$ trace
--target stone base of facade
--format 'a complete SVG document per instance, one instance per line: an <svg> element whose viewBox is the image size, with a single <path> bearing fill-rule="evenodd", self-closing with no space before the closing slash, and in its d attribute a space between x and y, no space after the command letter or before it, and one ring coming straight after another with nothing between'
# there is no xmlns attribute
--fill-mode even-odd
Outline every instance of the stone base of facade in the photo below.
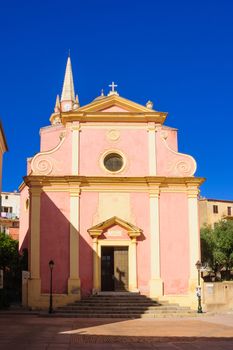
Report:
<svg viewBox="0 0 233 350"><path fill-rule="evenodd" d="M158 278L159 279L151 279L150 282L150 295L149 293L150 298L161 298L159 297L163 296L163 283L162 279Z"/></svg>
<svg viewBox="0 0 233 350"><path fill-rule="evenodd" d="M45 310L49 308L49 302L50 294L45 293L41 294L41 279L29 279L27 285L22 291L23 293L22 298L23 302L23 306L28 307L32 309L41 309ZM56 308L62 306L64 306L69 303L72 303L81 299L80 284L80 279L68 279L68 294L53 294L53 307Z"/></svg>
<svg viewBox="0 0 233 350"><path fill-rule="evenodd" d="M198 309L197 308L197 299L195 294L187 294L185 295L165 295L159 298L160 301L166 301L172 304L179 304L180 306L184 306L189 307L194 310Z"/></svg>
<svg viewBox="0 0 233 350"><path fill-rule="evenodd" d="M79 278L69 278L68 281L68 294L73 294L80 297L81 295L81 282Z"/></svg>
<svg viewBox="0 0 233 350"><path fill-rule="evenodd" d="M190 278L188 282L188 289L190 293L193 292L195 293L196 289L196 288L198 285L198 279L196 278Z"/></svg>

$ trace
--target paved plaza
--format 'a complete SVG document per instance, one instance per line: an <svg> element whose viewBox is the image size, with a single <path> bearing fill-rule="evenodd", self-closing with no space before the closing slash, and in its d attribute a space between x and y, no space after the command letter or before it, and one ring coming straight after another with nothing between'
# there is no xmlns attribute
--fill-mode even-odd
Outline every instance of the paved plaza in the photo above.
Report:
<svg viewBox="0 0 233 350"><path fill-rule="evenodd" d="M134 349L181 350L196 350L200 349L223 350L233 350L233 314L218 315L187 318L145 319L124 320L114 319L85 319L71 318L39 317L35 315L26 315L0 314L0 350L44 350L55 349L59 350L86 349Z"/></svg>

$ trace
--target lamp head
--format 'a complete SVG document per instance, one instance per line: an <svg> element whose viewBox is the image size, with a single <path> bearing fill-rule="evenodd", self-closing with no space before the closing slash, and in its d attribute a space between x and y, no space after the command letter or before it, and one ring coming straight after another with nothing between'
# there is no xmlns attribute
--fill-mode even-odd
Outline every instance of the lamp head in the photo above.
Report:
<svg viewBox="0 0 233 350"><path fill-rule="evenodd" d="M198 260L195 265L196 265L197 270L200 270L202 266L202 264L200 260Z"/></svg>
<svg viewBox="0 0 233 350"><path fill-rule="evenodd" d="M51 270L53 269L54 265L54 261L52 260L49 261L49 266Z"/></svg>

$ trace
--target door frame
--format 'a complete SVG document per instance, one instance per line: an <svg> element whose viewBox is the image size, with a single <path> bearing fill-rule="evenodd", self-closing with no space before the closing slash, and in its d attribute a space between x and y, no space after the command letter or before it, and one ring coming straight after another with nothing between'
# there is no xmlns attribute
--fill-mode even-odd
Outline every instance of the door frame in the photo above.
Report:
<svg viewBox="0 0 233 350"><path fill-rule="evenodd" d="M129 283L128 287L130 292L138 292L137 269L137 239L142 235L142 230L136 226L121 219L115 216L111 218L94 226L87 230L92 238L93 260L93 291L92 289L93 294L99 293L101 286L101 246L128 246L128 255L129 277ZM129 239L104 239L102 235L105 230L117 224L127 231Z"/></svg>
<svg viewBox="0 0 233 350"><path fill-rule="evenodd" d="M136 248L136 240L132 239L128 240L113 240L99 239L98 241L98 245L97 252L98 258L93 261L97 263L97 265L93 271L93 274L95 270L97 274L94 279L96 280L98 284L93 288L93 293L95 293L101 291L101 251L102 247L109 246L124 246L128 247L128 281L129 291L133 292L137 292L138 291L137 286L137 268L136 249L133 248L135 247Z"/></svg>
<svg viewBox="0 0 233 350"><path fill-rule="evenodd" d="M129 246L127 245L101 245L100 248L100 287L101 291L103 291L102 280L102 251L104 247L111 247L113 250L113 273L114 275L115 267L115 254L114 256L115 249L113 248L118 247L127 247L127 261L128 259L127 268L127 273L128 277L127 282L127 289L129 289ZM114 287L113 292L115 292L115 283L113 283Z"/></svg>

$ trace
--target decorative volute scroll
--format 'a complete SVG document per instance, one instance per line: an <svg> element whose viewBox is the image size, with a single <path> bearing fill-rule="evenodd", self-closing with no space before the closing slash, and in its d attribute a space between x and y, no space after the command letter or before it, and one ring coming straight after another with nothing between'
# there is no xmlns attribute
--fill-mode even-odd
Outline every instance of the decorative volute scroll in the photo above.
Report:
<svg viewBox="0 0 233 350"><path fill-rule="evenodd" d="M197 167L196 161L195 160L192 156L175 151L169 147L167 140L168 135L166 131L162 131L158 132L161 141L161 146L163 149L163 153L165 156L165 158L163 162L161 162L163 165L159 167L158 171L158 175L168 176L175 177L184 177L193 176L196 171Z"/></svg>
<svg viewBox="0 0 233 350"><path fill-rule="evenodd" d="M46 151L38 153L32 158L31 163L31 171L32 171L31 175L51 175L55 173L59 173L59 162L51 156L55 153L60 149L66 138L66 133L62 132L60 135L60 139L58 145L54 148L48 151Z"/></svg>

